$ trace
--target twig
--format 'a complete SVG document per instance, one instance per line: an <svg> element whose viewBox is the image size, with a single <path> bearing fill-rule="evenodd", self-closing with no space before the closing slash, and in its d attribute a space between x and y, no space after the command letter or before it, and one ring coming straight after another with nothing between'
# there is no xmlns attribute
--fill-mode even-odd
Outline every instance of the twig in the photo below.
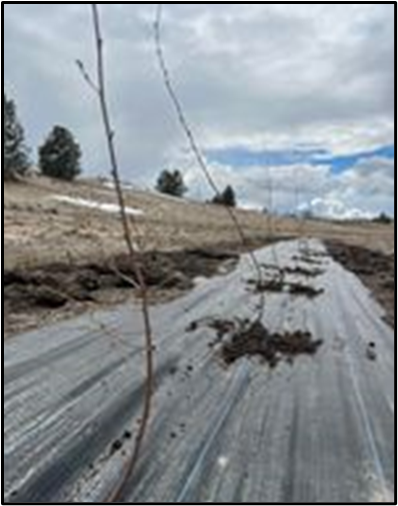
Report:
<svg viewBox="0 0 398 506"><path fill-rule="evenodd" d="M96 94L99 94L99 90L96 84L94 83L81 60L77 59L76 63L84 79Z"/></svg>
<svg viewBox="0 0 398 506"><path fill-rule="evenodd" d="M163 51L161 35L162 4L157 4L154 26L155 44L156 53L163 79L165 86L176 111L178 120L188 140L191 149L208 183L215 193L219 199L221 194L211 174L201 150L198 144L185 114L181 103L174 88ZM243 246L247 246L247 239L244 231L233 209L229 206L223 205L229 215L239 236ZM261 285L262 277L262 272L261 267L253 251L248 252L257 275L258 281ZM262 294L258 313L258 320L262 319L265 303L264 294Z"/></svg>
<svg viewBox="0 0 398 506"><path fill-rule="evenodd" d="M117 266L115 261L111 260L109 264L110 269L114 272L116 276L133 288L137 290L140 290L140 285L130 276L125 275L124 273L120 271Z"/></svg>
<svg viewBox="0 0 398 506"><path fill-rule="evenodd" d="M144 399L141 420L136 434L135 443L132 454L125 466L123 475L116 487L104 502L118 502L123 494L127 480L133 473L139 457L143 441L145 437L150 417L154 380L153 349L154 351L150 317L147 286L139 262L132 238L125 206L124 196L120 180L118 164L114 142L114 132L111 126L106 95L103 49L104 44L102 36L99 14L97 4L92 3L92 12L97 60L97 83L95 84L86 71L84 65L78 59L77 64L86 81L98 96L110 160L111 172L115 185L124 237L138 285L145 331L145 350L146 354L145 369L145 380ZM133 226L136 224L133 217Z"/></svg>

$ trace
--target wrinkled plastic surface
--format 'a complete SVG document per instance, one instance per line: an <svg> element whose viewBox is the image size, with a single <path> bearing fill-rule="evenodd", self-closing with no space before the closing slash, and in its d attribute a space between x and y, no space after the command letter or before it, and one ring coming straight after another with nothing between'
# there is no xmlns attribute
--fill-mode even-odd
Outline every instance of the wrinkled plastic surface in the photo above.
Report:
<svg viewBox="0 0 398 506"><path fill-rule="evenodd" d="M228 318L253 316L259 299L245 282L254 276L249 257L243 257L237 269L228 275L199 281L197 287L183 298L152 308L151 314L156 338L156 387L151 425L136 472L125 489L125 502L181 502L284 502L386 502L394 499L394 331L382 321L382 311L356 277L325 256L322 244L311 240L310 249L317 252L323 274L316 277L288 276L325 291L315 299L283 293L266 293L264 323L272 331L304 329L325 341L314 356L298 356L293 365L282 363L272 370L257 360L244 358L226 369L209 343L214 339L214 332L205 326L186 332L191 321L213 316ZM87 316L16 337L4 343L4 482L6 502L94 502L104 500L116 483L133 443L134 432L142 401L144 365L141 315L136 307L127 306ZM275 252L281 266L296 266L299 242L285 242L258 252L259 261L268 264L275 262ZM374 342L374 356L368 356L369 342Z"/></svg>

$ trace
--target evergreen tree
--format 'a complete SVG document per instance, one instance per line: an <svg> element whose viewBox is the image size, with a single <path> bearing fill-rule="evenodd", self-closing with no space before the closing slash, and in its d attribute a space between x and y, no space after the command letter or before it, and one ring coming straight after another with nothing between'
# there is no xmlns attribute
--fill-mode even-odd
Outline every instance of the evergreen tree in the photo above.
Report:
<svg viewBox="0 0 398 506"><path fill-rule="evenodd" d="M28 151L24 143L24 133L23 128L19 122L16 112L16 107L14 101L8 99L4 93L3 108L3 143L4 171L3 176L4 180L15 180L19 176L24 174L29 166Z"/></svg>
<svg viewBox="0 0 398 506"><path fill-rule="evenodd" d="M233 189L229 184L220 195L216 195L213 199L212 203L217 204L218 204L230 207L235 207L236 205L236 200L235 193Z"/></svg>
<svg viewBox="0 0 398 506"><path fill-rule="evenodd" d="M159 192L178 197L182 197L187 190L185 185L181 174L179 170L172 171L164 170L160 175L157 182L156 188Z"/></svg>
<svg viewBox="0 0 398 506"><path fill-rule="evenodd" d="M51 177L71 181L81 173L80 163L81 153L80 147L69 130L61 126L55 126L43 144L39 149L39 166L43 174Z"/></svg>

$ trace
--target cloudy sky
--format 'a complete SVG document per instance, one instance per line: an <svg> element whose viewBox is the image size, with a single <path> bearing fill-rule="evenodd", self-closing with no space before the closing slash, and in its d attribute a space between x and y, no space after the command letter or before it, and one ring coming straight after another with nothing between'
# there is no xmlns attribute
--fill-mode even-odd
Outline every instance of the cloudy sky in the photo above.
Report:
<svg viewBox="0 0 398 506"><path fill-rule="evenodd" d="M344 217L375 214L383 211L394 215L395 148L394 143L394 4L164 4L162 32L164 49L175 87L211 170L220 188L231 182L241 204L248 207L268 207L284 212L310 207L319 214ZM84 154L83 171L89 175L106 175L109 171L96 99L77 70L74 60L81 59L93 74L95 57L89 4L30 4L4 4L4 47L5 91L16 103L34 159L37 147L55 124L68 126L80 142ZM182 170L192 198L208 199L212 195L191 155L162 82L154 51L153 26L156 4L107 4L100 7L105 40L108 92L123 178L144 187L153 187L160 170L168 167Z"/></svg>

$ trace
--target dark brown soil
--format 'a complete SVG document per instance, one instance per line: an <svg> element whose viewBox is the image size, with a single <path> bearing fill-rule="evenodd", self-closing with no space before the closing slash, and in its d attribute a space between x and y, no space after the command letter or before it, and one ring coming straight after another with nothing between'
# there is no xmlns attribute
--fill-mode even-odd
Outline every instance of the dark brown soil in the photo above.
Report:
<svg viewBox="0 0 398 506"><path fill-rule="evenodd" d="M289 283L288 288L289 293L293 295L304 296L310 298L314 298L318 296L324 292L325 291L321 288L317 289L309 285L302 284L302 283L295 282L293 283Z"/></svg>
<svg viewBox="0 0 398 506"><path fill-rule="evenodd" d="M284 277L277 277L277 278L265 280L256 280L250 279L246 282L252 286L255 293L274 292L282 292L289 293L296 296L304 296L310 298L316 297L323 293L324 289L317 289L309 285L298 282L285 281Z"/></svg>
<svg viewBox="0 0 398 506"><path fill-rule="evenodd" d="M287 286L282 277L278 276L274 278L260 280L254 279L250 279L246 282L252 286L255 293L270 292L281 292L285 291L286 286Z"/></svg>
<svg viewBox="0 0 398 506"><path fill-rule="evenodd" d="M300 275L308 277L317 277L323 274L325 272L321 269L310 269L300 266L297 266L293 267L285 267L284 272L288 274Z"/></svg>
<svg viewBox="0 0 398 506"><path fill-rule="evenodd" d="M309 332L301 331L278 333L272 333L268 331L260 321L251 322L246 319L225 320L219 319L214 319L206 322L204 326L216 330L216 340L210 344L214 347L218 342L220 354L225 364L229 365L243 357L258 356L272 368L277 366L282 360L291 364L298 355L314 355L323 342L321 339L315 340ZM193 322L187 330L190 331L195 330L200 324L200 322Z"/></svg>
<svg viewBox="0 0 398 506"><path fill-rule="evenodd" d="M89 263L79 266L64 264L55 264L40 268L26 270L4 271L3 276L4 316L5 335L7 336L55 319L63 314L67 316L100 305L123 301L131 294L135 294L136 276L130 260L127 255L118 255L100 263ZM210 277L219 271L221 264L225 267L223 272L233 269L239 259L237 253L220 249L196 249L183 251L163 252L149 252L141 256L140 262L151 300L155 302L177 296L192 288L196 276Z"/></svg>
<svg viewBox="0 0 398 506"><path fill-rule="evenodd" d="M348 245L333 241L327 241L326 244L330 254L336 261L340 263L346 268L356 274L362 281L373 293L376 298L386 311L385 321L395 329L395 260L394 255L387 255L381 252L367 249L361 247Z"/></svg>
<svg viewBox="0 0 398 506"><path fill-rule="evenodd" d="M319 267L306 267L299 265L292 267L287 266L282 268L276 265L268 264L261 264L266 271L270 271L273 275L261 280L250 279L246 282L253 287L253 289L256 293L269 292L284 292L296 295L306 296L312 298L321 294L324 290L318 290L302 282L290 281L286 281L286 275L295 275L304 276L308 278L314 278L321 275L325 272ZM322 263L314 256L308 252L305 256L294 257L304 262L310 263L314 260L316 266Z"/></svg>

